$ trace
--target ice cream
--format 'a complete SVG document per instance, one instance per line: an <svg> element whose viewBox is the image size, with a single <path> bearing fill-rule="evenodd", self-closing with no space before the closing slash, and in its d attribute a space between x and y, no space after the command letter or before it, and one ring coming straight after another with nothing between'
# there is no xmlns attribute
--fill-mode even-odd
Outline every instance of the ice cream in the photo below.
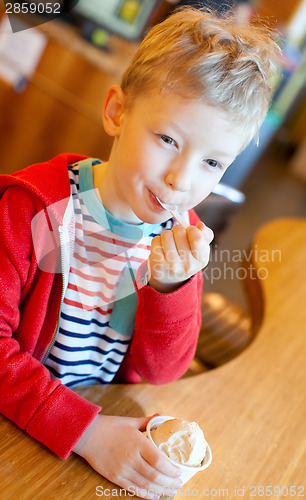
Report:
<svg viewBox="0 0 306 500"><path fill-rule="evenodd" d="M207 444L204 438L203 432L196 422L189 422L179 418L176 418L165 421L151 430L151 438L159 449L168 457L174 461L187 466L196 467L201 466L207 449Z"/></svg>
<svg viewBox="0 0 306 500"><path fill-rule="evenodd" d="M202 430L195 422L188 422L181 419L163 415L159 415L151 418L147 424L146 431L148 439L165 454L172 463L176 463L180 470L180 478L183 484L187 483L194 475L205 470L211 464L212 458L212 453L209 444L205 441Z"/></svg>

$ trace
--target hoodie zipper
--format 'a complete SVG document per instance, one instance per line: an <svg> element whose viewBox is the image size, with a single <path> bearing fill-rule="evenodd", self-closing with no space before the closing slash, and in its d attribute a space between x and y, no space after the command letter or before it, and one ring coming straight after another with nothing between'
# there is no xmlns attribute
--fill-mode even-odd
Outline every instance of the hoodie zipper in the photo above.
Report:
<svg viewBox="0 0 306 500"><path fill-rule="evenodd" d="M55 328L52 335L51 340L47 349L42 359L42 364L44 364L49 356L50 352L53 347L55 342L58 335L58 331L60 315L64 298L66 287L66 283L64 269L65 269L64 265L65 265L63 254L65 253L62 250L63 246L62 237L63 230L63 226L59 226L59 234L61 253L61 258L62 280L62 287L60 304L59 309L58 316Z"/></svg>

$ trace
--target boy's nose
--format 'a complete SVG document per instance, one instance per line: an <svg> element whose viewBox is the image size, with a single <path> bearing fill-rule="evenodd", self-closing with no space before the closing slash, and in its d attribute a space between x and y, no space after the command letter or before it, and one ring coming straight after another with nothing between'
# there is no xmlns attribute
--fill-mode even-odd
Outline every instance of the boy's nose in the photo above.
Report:
<svg viewBox="0 0 306 500"><path fill-rule="evenodd" d="M177 191L186 192L190 190L191 188L194 172L191 162L183 161L178 163L172 164L170 168L165 177L165 182L172 190Z"/></svg>

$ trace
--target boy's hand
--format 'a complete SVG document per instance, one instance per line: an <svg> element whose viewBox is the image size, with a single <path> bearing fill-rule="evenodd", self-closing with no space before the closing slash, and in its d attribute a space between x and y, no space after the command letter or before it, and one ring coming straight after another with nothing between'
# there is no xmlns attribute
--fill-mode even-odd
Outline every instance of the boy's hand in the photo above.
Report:
<svg viewBox="0 0 306 500"><path fill-rule="evenodd" d="M179 480L180 469L174 465L157 449L141 431L145 429L147 423L151 417L143 418L134 418L98 415L83 435L73 450L81 456L99 473L112 482L125 489L130 493L146 499L159 499L161 494L174 496L183 483Z"/></svg>
<svg viewBox="0 0 306 500"><path fill-rule="evenodd" d="M214 236L213 231L203 224L203 222L199 222L196 226L190 226L186 230L180 225L174 226L172 230L166 230L159 236L153 237L151 248L151 253L149 259L149 266L150 274L149 285L160 292L172 292L180 286L193 275L205 267L209 263L210 244Z"/></svg>

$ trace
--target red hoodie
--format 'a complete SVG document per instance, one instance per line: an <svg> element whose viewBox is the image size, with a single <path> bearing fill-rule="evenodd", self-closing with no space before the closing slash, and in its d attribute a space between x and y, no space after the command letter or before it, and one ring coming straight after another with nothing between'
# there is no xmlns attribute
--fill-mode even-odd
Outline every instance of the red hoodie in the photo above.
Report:
<svg viewBox="0 0 306 500"><path fill-rule="evenodd" d="M31 223L36 214L52 205L53 215L59 227L63 224L65 204L56 202L70 198L70 187L67 165L83 160L85 156L62 154L48 162L34 165L12 175L0 175L0 222L1 226L0 241L0 411L35 438L63 458L67 458L83 433L100 411L100 407L89 402L62 384L58 379L52 380L46 367L41 363L56 333L62 287L62 275L56 272L48 272L41 270L37 263L36 255L50 236L43 226L35 243L35 253L32 238ZM152 384L162 384L171 382L183 375L188 368L194 356L201 320L202 273L200 271L174 293L162 294L147 286L137 289L138 303L133 337L128 351L114 381L136 383L143 379ZM194 212L190 211L190 222L195 225L199 220ZM52 254L51 258L55 269L58 255Z"/></svg>

